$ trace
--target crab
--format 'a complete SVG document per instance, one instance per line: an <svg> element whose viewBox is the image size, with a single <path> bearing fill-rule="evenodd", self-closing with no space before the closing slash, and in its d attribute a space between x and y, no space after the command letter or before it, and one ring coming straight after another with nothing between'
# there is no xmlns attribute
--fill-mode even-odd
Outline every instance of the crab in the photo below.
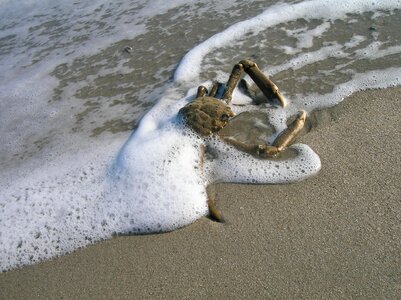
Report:
<svg viewBox="0 0 401 300"><path fill-rule="evenodd" d="M304 126L307 114L304 110L300 111L293 122L289 124L285 130L281 132L271 145L263 144L250 144L238 141L230 137L219 136L219 131L226 126L235 115L229 105L232 99L232 95L236 86L240 83L245 92L253 98L253 91L245 81L240 79L245 71L248 74L266 98L270 101L278 100L282 107L286 107L286 101L276 84L267 77L258 67L256 63L247 59L241 61L235 65L228 80L221 98L217 98L217 94L221 83L214 83L209 93L205 86L199 86L195 100L189 103L180 109L178 113L189 127L202 136L209 136L214 135L218 136L226 142L240 150L262 158L270 158L275 156L288 147L295 139L299 134ZM209 196L208 204L210 217L222 223L223 219L221 212L216 206L215 200Z"/></svg>

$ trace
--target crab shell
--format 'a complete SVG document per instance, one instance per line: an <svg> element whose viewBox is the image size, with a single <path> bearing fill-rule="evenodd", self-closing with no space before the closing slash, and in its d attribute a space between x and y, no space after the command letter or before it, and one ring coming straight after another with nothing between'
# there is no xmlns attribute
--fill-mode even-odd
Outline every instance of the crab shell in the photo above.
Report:
<svg viewBox="0 0 401 300"><path fill-rule="evenodd" d="M229 119L235 115L227 104L217 98L205 96L196 98L193 102L188 103L187 105L180 109L179 113L184 119L188 126L189 126L198 133L205 136L210 135L218 131L227 125L229 121Z"/></svg>

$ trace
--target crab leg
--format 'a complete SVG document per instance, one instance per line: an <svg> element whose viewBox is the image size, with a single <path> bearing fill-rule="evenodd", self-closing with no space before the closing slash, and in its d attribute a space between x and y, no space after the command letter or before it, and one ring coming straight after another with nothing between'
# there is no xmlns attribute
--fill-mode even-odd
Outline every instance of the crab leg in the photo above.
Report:
<svg viewBox="0 0 401 300"><path fill-rule="evenodd" d="M209 217L214 220L222 223L225 221L221 212L217 207L216 204L215 198L209 195L209 193L207 193L208 195L208 201L207 201L209 212Z"/></svg>
<svg viewBox="0 0 401 300"><path fill-rule="evenodd" d="M243 64L239 63L235 65L234 66L228 81L223 95L222 98L227 104L230 103L230 102L232 98L232 94L237 84L240 79L244 69Z"/></svg>
<svg viewBox="0 0 401 300"><path fill-rule="evenodd" d="M243 60L238 64L242 65L245 71L253 80L267 98L270 99L276 97L280 102L283 108L286 106L286 101L276 85L266 76L265 76L254 62L250 60Z"/></svg>
<svg viewBox="0 0 401 300"><path fill-rule="evenodd" d="M209 213L209 217L214 220L218 222L224 222L224 219L221 212L217 207L215 199L210 193L210 192L207 186L206 188L207 202ZM204 145L200 145L199 158L200 156L199 164L202 174L204 171L204 167L205 147Z"/></svg>
<svg viewBox="0 0 401 300"><path fill-rule="evenodd" d="M212 87L208 96L213 97L215 97L220 85L222 84L218 82L215 82Z"/></svg>
<svg viewBox="0 0 401 300"><path fill-rule="evenodd" d="M241 79L238 84L238 88L245 94L253 99L255 98L255 93L252 89L251 91L251 87L245 79Z"/></svg>
<svg viewBox="0 0 401 300"><path fill-rule="evenodd" d="M279 152L281 151L293 142L293 141L297 136L304 126L307 114L304 110L302 110L294 121L277 137L273 143L273 146L277 147L277 148Z"/></svg>
<svg viewBox="0 0 401 300"><path fill-rule="evenodd" d="M232 145L239 150L245 152L264 158L272 157L284 150L288 146L293 142L300 132L304 126L306 118L306 112L302 110L294 121L276 138L272 145L248 144L234 139L230 137L221 137L224 141Z"/></svg>
<svg viewBox="0 0 401 300"><path fill-rule="evenodd" d="M279 152L278 148L274 146L255 144L248 144L234 139L229 137L223 137L223 140L228 143L232 145L239 150L245 152L261 157L272 157L278 153Z"/></svg>
<svg viewBox="0 0 401 300"><path fill-rule="evenodd" d="M201 86L198 87L197 92L196 98L200 97L204 97L208 92L208 91L206 87L201 85Z"/></svg>

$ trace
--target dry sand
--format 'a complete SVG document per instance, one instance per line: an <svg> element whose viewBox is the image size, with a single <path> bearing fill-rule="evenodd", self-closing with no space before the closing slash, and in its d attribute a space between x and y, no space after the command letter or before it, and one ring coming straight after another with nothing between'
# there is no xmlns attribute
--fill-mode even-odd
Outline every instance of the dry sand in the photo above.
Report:
<svg viewBox="0 0 401 300"><path fill-rule="evenodd" d="M292 185L244 185L220 184L215 187L219 205L228 221L225 225L216 223L205 218L183 229L164 234L144 236L125 236L102 242L62 257L0 275L0 298L102 298L106 299L125 298L131 299L154 298L294 298L398 298L401 294L401 138L400 132L401 88L359 92L319 117L319 125L301 139L321 156L322 168L317 177Z"/></svg>

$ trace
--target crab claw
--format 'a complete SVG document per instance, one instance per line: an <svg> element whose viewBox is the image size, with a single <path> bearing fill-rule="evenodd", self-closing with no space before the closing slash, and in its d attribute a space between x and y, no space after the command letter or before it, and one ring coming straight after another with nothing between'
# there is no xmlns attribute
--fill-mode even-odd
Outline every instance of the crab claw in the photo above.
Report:
<svg viewBox="0 0 401 300"><path fill-rule="evenodd" d="M293 142L300 132L304 126L306 120L307 114L304 110L301 110L296 118L276 139L273 144L273 146L277 147L277 148L279 152L281 151Z"/></svg>
<svg viewBox="0 0 401 300"><path fill-rule="evenodd" d="M207 95L208 91L206 87L201 85L201 86L198 87L197 92L196 98L201 97L205 97L203 96Z"/></svg>
<svg viewBox="0 0 401 300"><path fill-rule="evenodd" d="M213 220L222 223L226 222L225 221L221 212L217 207L215 201L215 199L211 197L210 196L207 202L209 210L209 217Z"/></svg>
<svg viewBox="0 0 401 300"><path fill-rule="evenodd" d="M239 64L243 66L244 70L252 79L261 90L266 97L270 100L273 98L277 98L279 101L282 107L286 107L286 100L275 83L272 81L265 75L261 71L258 67L257 64L250 60L242 60Z"/></svg>

